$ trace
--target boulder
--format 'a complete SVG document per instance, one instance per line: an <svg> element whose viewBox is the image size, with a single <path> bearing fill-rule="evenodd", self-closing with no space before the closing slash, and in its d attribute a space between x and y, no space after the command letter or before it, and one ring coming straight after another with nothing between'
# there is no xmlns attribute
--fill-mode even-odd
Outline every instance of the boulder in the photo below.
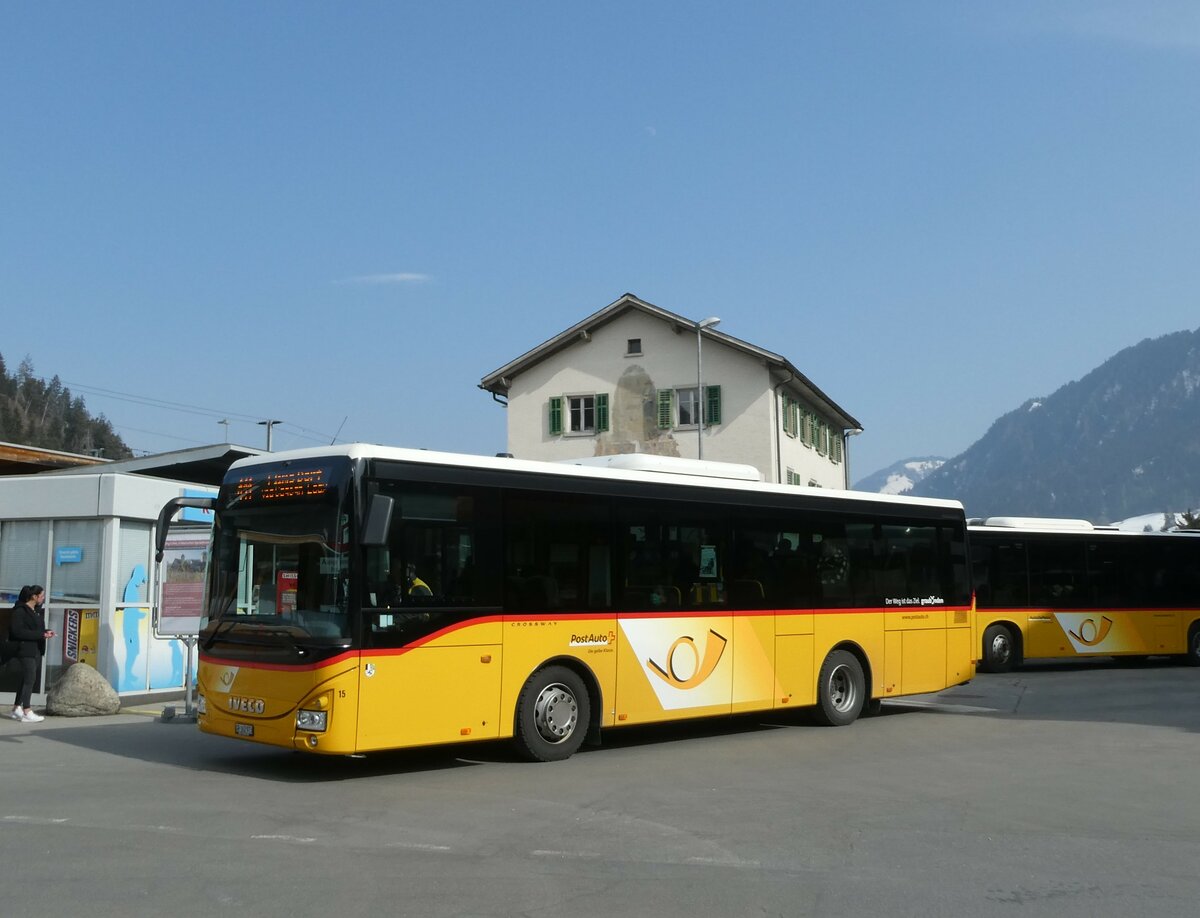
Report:
<svg viewBox="0 0 1200 918"><path fill-rule="evenodd" d="M120 709L121 705L119 696L109 683L92 667L85 663L76 663L69 666L48 692L46 711L52 715L72 717L116 714Z"/></svg>

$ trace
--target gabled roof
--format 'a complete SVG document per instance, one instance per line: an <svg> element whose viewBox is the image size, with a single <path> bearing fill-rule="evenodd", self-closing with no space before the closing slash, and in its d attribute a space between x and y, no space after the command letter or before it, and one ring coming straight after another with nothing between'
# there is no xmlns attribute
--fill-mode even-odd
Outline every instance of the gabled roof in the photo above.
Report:
<svg viewBox="0 0 1200 918"><path fill-rule="evenodd" d="M507 397L513 378L536 364L584 339L596 329L634 310L659 319L675 327L677 331L695 332L697 322L640 299L632 293L626 293L617 300L484 377L478 387L501 397ZM712 328L705 328L701 333L705 338L722 344L763 362L773 379L799 394L802 399L829 416L832 422L847 429L861 429L861 424L831 399L784 357Z"/></svg>

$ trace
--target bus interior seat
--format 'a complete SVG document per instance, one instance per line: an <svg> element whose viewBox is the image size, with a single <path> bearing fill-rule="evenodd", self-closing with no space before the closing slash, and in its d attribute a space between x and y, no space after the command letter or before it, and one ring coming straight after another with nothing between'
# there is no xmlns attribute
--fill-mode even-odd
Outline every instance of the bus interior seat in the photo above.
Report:
<svg viewBox="0 0 1200 918"><path fill-rule="evenodd" d="M763 586L760 581L751 579L738 579L730 581L728 589L728 596L731 604L737 606L755 606L760 604L765 597Z"/></svg>
<svg viewBox="0 0 1200 918"><path fill-rule="evenodd" d="M628 605L637 608L651 608L662 607L676 609L682 607L682 594L679 588L674 586L645 586L640 585L625 587L625 598ZM656 596L660 599L657 603L653 600Z"/></svg>

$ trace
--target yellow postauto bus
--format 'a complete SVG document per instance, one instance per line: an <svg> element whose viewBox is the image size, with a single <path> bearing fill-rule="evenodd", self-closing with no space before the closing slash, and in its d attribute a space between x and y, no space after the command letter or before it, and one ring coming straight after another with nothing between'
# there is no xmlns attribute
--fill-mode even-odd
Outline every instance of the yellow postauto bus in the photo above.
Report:
<svg viewBox="0 0 1200 918"><path fill-rule="evenodd" d="M735 713L810 708L818 723L844 726L886 698L942 690L974 676L974 648L964 512L960 503L765 485L739 467L646 457L611 457L596 464L535 462L356 445L259 456L233 464L211 506L215 518L199 647L197 720L204 732L316 753L347 754L432 744L510 738L530 760L562 760L609 728ZM160 540L177 505L204 501L179 497L162 511Z"/></svg>
<svg viewBox="0 0 1200 918"><path fill-rule="evenodd" d="M996 517L971 523L969 537L978 634L981 638L980 668L992 672L1007 672L1026 660L1079 657L1177 655L1192 665L1200 665L1200 532L1132 533L1094 527L1084 520Z"/></svg>

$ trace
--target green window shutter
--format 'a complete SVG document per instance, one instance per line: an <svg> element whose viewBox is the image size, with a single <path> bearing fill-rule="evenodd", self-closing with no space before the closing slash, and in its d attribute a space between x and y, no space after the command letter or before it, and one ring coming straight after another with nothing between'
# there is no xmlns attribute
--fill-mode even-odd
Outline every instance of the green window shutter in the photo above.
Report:
<svg viewBox="0 0 1200 918"><path fill-rule="evenodd" d="M842 437L837 435L835 431L831 431L832 461L835 463L841 463L843 456L843 444Z"/></svg>
<svg viewBox="0 0 1200 918"><path fill-rule="evenodd" d="M659 389L657 396L658 403L657 408L657 421L659 429L668 430L672 428L673 410L673 390L669 389Z"/></svg>
<svg viewBox="0 0 1200 918"><path fill-rule="evenodd" d="M595 428L597 432L604 432L609 430L608 393L599 393L595 395Z"/></svg>
<svg viewBox="0 0 1200 918"><path fill-rule="evenodd" d="M561 435L563 431L563 399L560 397L551 397L549 400L549 432L551 436Z"/></svg>
<svg viewBox="0 0 1200 918"><path fill-rule="evenodd" d="M722 423L721 416L721 387L717 385L706 387L706 396L705 417L706 425L718 425Z"/></svg>

